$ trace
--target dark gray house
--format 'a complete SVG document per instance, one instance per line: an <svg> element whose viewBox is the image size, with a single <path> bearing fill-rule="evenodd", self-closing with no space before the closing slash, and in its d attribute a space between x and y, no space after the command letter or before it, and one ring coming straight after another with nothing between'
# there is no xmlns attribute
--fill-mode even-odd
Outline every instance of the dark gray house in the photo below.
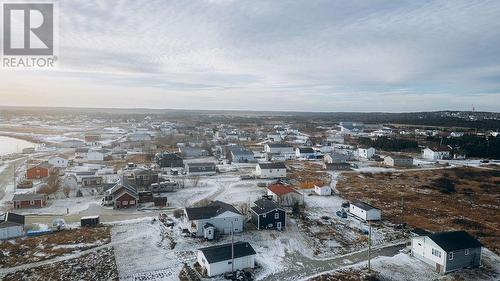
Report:
<svg viewBox="0 0 500 281"><path fill-rule="evenodd" d="M264 197L254 202L254 206L250 208L252 218L251 219L252 223L259 229L276 229L280 230L286 227L286 214L285 210L281 208L278 204L271 199L266 197Z"/></svg>
<svg viewBox="0 0 500 281"><path fill-rule="evenodd" d="M213 175L217 173L216 167L215 163L189 163L185 164L185 170L188 175Z"/></svg>
<svg viewBox="0 0 500 281"><path fill-rule="evenodd" d="M181 157L174 153L162 152L164 153L160 153L156 154L155 158L155 162L162 168L171 168L184 167L183 159Z"/></svg>
<svg viewBox="0 0 500 281"><path fill-rule="evenodd" d="M411 255L430 265L438 272L443 274L464 268L469 268L476 267L481 265L481 250L483 245L473 237L464 231L449 231L414 237L412 239Z"/></svg>

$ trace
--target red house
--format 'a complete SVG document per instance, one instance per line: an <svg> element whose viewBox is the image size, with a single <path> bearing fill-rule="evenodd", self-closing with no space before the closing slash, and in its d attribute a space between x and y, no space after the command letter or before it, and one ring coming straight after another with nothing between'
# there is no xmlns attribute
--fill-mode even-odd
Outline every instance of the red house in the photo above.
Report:
<svg viewBox="0 0 500 281"><path fill-rule="evenodd" d="M26 174L26 178L29 179L39 179L44 178L49 176L50 171L52 167L49 163L45 162L35 166L27 169Z"/></svg>
<svg viewBox="0 0 500 281"><path fill-rule="evenodd" d="M103 204L106 205L113 206L114 209L129 208L135 208L137 205L139 197L136 189L128 184L124 183L118 183L106 191L105 197L103 200Z"/></svg>
<svg viewBox="0 0 500 281"><path fill-rule="evenodd" d="M23 208L39 208L43 207L48 204L47 203L47 195L45 194L15 194L12 200L14 207L14 208L18 209Z"/></svg>

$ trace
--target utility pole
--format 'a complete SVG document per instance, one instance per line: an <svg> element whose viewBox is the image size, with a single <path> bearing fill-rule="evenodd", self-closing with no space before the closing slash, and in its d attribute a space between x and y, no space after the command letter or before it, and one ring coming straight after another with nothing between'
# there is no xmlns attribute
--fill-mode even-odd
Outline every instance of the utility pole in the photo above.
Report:
<svg viewBox="0 0 500 281"><path fill-rule="evenodd" d="M231 269L231 273L234 274L234 230L233 221L231 221Z"/></svg>
<svg viewBox="0 0 500 281"><path fill-rule="evenodd" d="M14 164L14 193L16 190L16 171L17 169L16 164Z"/></svg>
<svg viewBox="0 0 500 281"><path fill-rule="evenodd" d="M369 230L368 247L368 273L371 273L371 224L369 221Z"/></svg>
<svg viewBox="0 0 500 281"><path fill-rule="evenodd" d="M403 236L404 236L404 227L405 229L404 222L404 198L405 197L401 196L401 228Z"/></svg>

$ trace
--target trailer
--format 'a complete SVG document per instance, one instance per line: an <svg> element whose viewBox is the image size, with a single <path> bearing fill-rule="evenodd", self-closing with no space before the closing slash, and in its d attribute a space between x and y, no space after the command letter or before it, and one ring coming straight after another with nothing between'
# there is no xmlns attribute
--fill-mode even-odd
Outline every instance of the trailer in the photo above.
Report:
<svg viewBox="0 0 500 281"><path fill-rule="evenodd" d="M100 222L99 221L99 216L89 216L85 217L81 217L81 227L89 227L98 226Z"/></svg>

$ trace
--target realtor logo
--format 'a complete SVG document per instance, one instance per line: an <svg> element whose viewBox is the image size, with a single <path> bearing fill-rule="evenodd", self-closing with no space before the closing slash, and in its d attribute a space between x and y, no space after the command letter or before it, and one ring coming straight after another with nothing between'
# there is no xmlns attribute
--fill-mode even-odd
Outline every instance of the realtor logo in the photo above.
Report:
<svg viewBox="0 0 500 281"><path fill-rule="evenodd" d="M4 3L2 15L3 47L3 56L2 63L3 67L40 68L53 67L56 59L55 55L55 29L57 26L55 20L55 7L54 3L28 3Z"/></svg>
<svg viewBox="0 0 500 281"><path fill-rule="evenodd" d="M22 4L4 4L3 13L4 55L53 55L54 49L54 36L53 3L46 4L24 3Z"/></svg>

